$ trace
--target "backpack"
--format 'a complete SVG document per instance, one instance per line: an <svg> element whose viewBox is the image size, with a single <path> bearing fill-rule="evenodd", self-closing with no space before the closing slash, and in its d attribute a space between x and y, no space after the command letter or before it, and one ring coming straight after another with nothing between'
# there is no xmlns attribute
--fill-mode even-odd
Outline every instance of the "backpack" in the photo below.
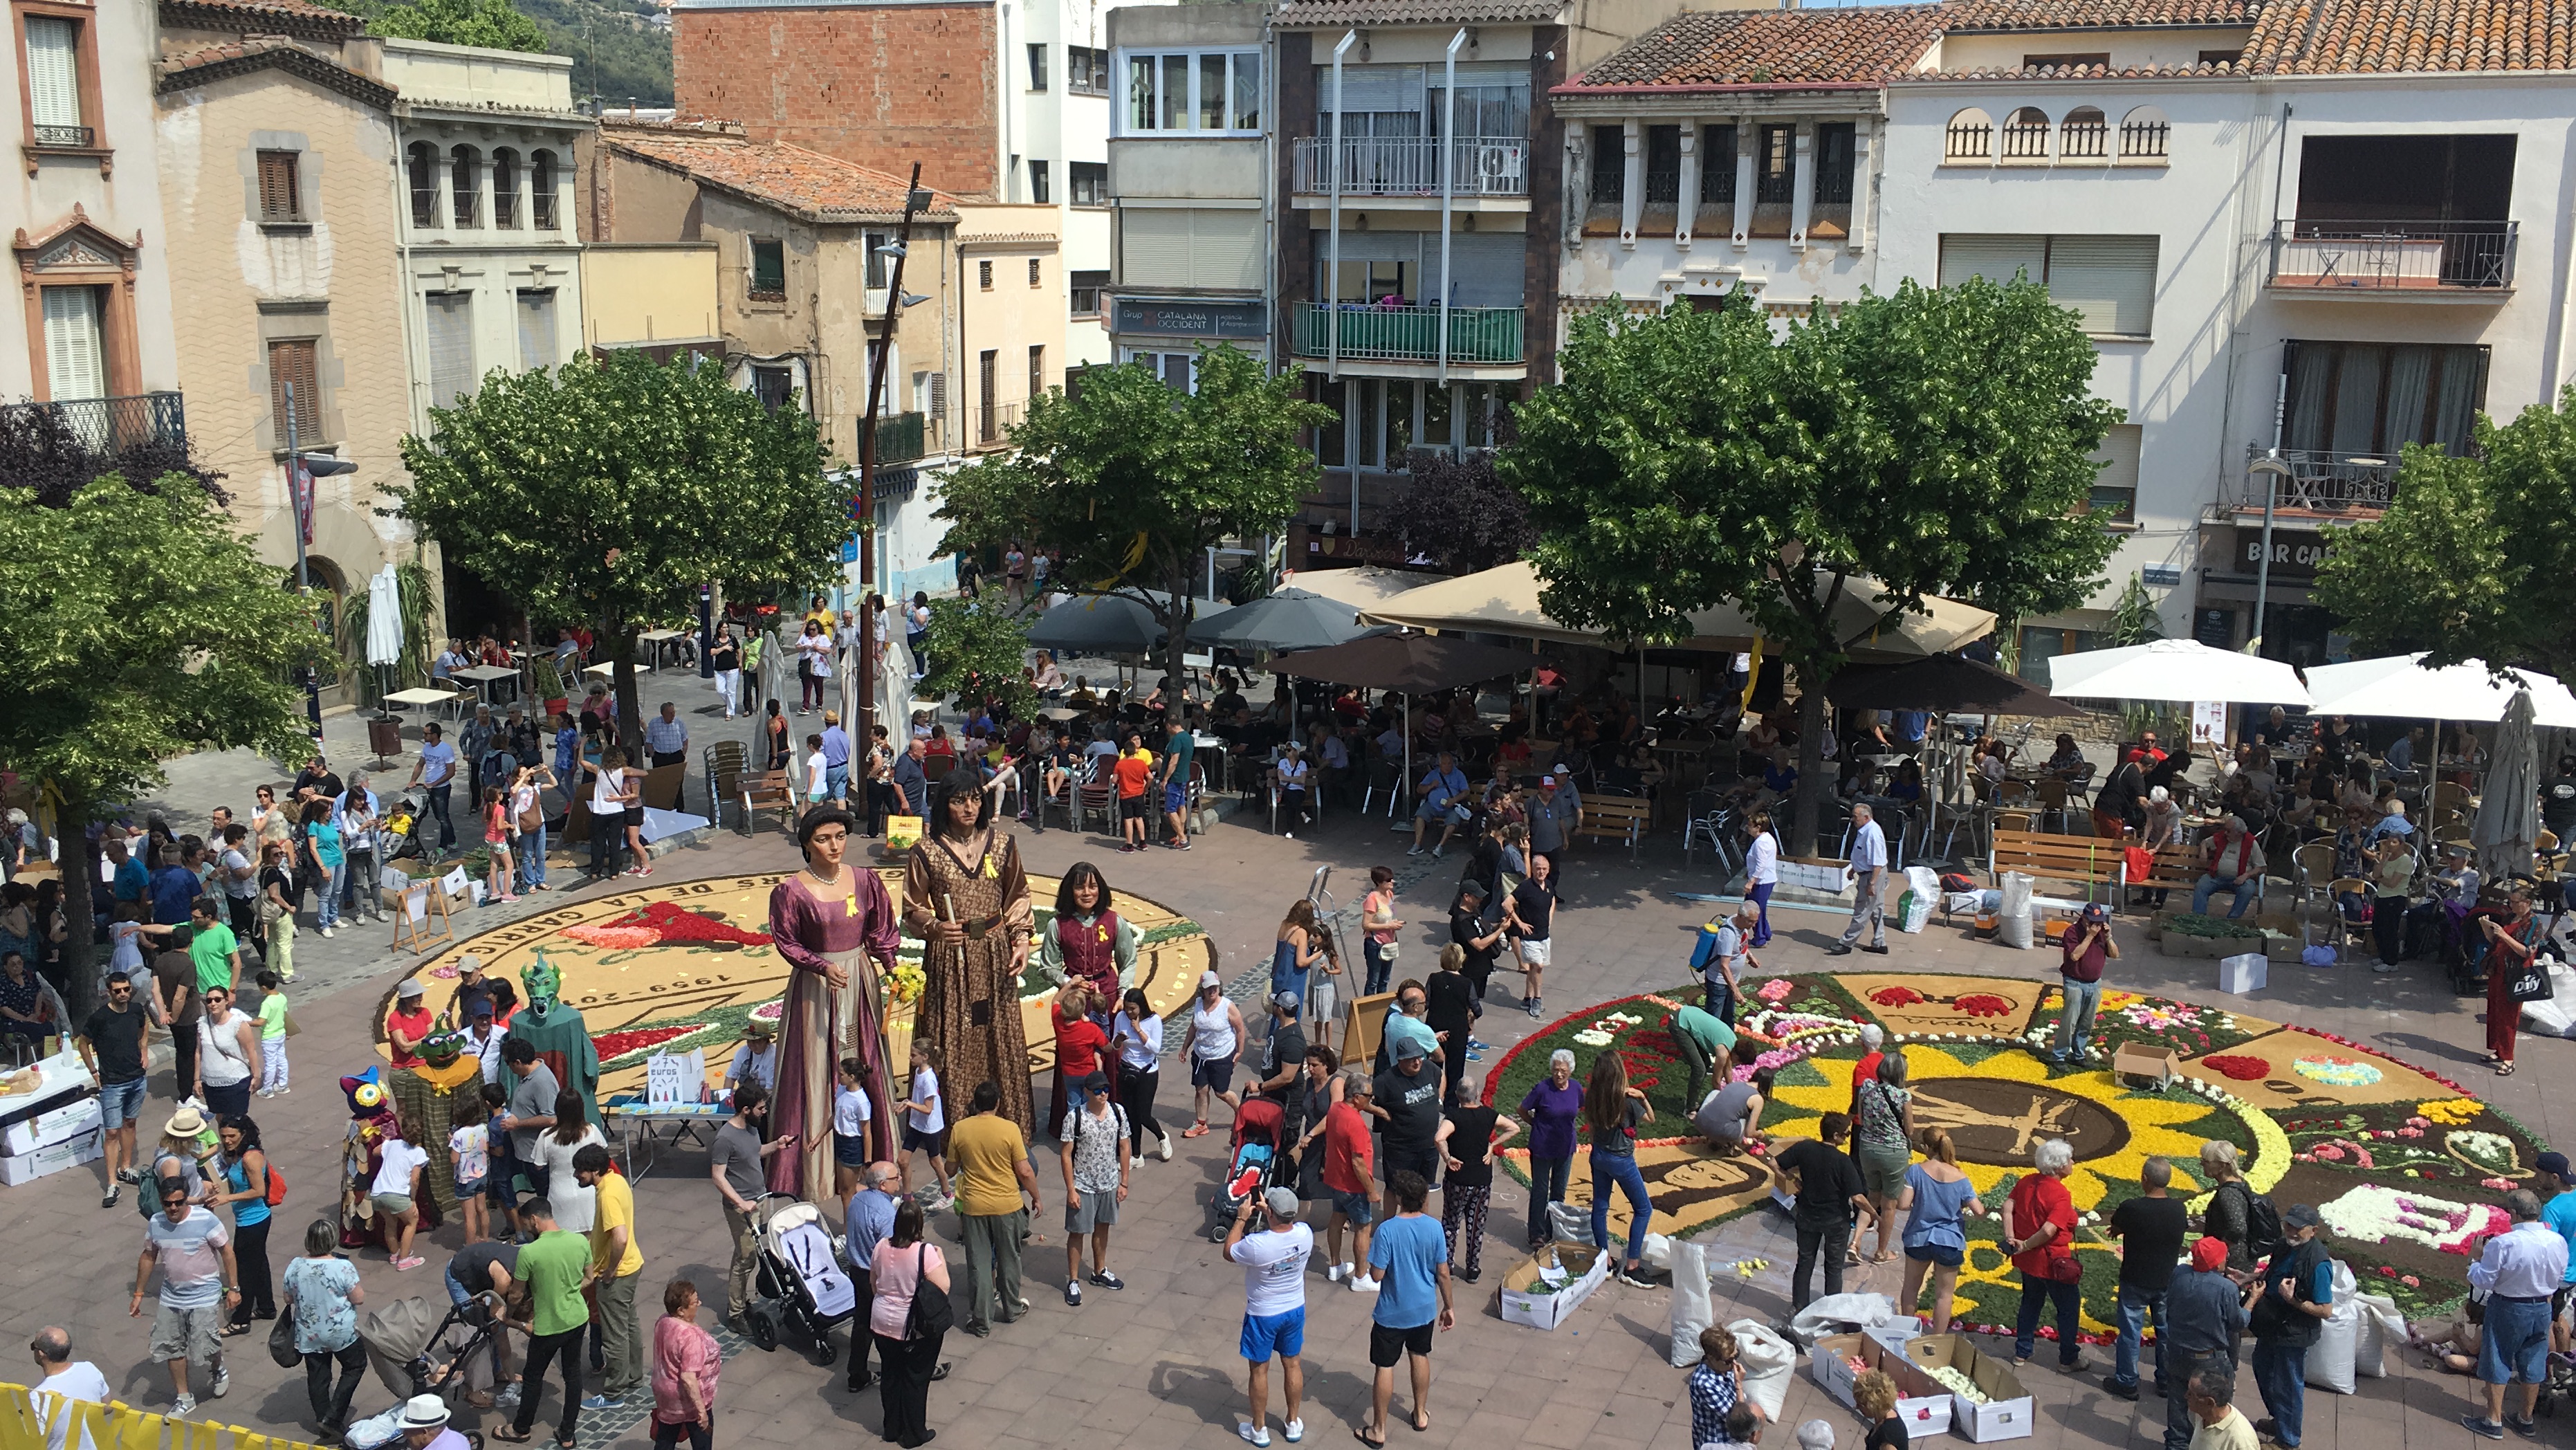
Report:
<svg viewBox="0 0 2576 1450"><path fill-rule="evenodd" d="M287 1184L281 1172L272 1163L267 1166L267 1183L264 1201L267 1206L273 1209L283 1205L287 1196Z"/></svg>
<svg viewBox="0 0 2576 1450"><path fill-rule="evenodd" d="M2285 1248L2285 1237L2282 1222L2276 1206L2269 1196L2256 1193L2241 1180L2232 1180L2218 1191L2234 1188L2244 1196L2247 1227L2247 1251L2252 1258L2259 1261L2272 1257Z"/></svg>

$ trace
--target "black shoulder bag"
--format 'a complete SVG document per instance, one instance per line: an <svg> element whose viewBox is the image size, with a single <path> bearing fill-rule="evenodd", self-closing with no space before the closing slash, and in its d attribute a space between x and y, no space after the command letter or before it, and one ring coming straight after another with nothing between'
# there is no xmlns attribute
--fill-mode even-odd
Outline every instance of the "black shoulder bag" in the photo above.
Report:
<svg viewBox="0 0 2576 1450"><path fill-rule="evenodd" d="M954 1326L953 1306L947 1292L926 1278L927 1243L917 1245L917 1277L907 1317L905 1338L909 1341L921 1338L926 1334L943 1334Z"/></svg>

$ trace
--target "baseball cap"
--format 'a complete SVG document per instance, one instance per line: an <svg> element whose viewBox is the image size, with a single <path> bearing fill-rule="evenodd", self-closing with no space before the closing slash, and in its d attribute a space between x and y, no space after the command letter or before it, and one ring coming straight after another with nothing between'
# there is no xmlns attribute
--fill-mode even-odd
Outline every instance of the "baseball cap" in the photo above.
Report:
<svg viewBox="0 0 2576 1450"><path fill-rule="evenodd" d="M2320 1213L2313 1205L2301 1203L2292 1205L2283 1215L2283 1225L2288 1229L2311 1228L2323 1228L2323 1221Z"/></svg>
<svg viewBox="0 0 2576 1450"><path fill-rule="evenodd" d="M1096 1071L1084 1078L1079 1085L1086 1092L1106 1094L1109 1084L1106 1074Z"/></svg>
<svg viewBox="0 0 2576 1450"><path fill-rule="evenodd" d="M397 987L397 997L401 1000L419 999L425 995L425 986L416 978L407 978Z"/></svg>
<svg viewBox="0 0 2576 1450"><path fill-rule="evenodd" d="M2562 1178L2569 1177L2570 1162L2566 1154L2555 1151L2542 1153L2536 1160L2535 1166L2538 1171L2552 1174Z"/></svg>
<svg viewBox="0 0 2576 1450"><path fill-rule="evenodd" d="M2096 902L2086 904L2082 913L2082 919L2088 923L2099 923L2107 919L2107 909L2104 904Z"/></svg>
<svg viewBox="0 0 2576 1450"><path fill-rule="evenodd" d="M2218 1270L2227 1260L2228 1248L2224 1241L2214 1237L2202 1237L2193 1244L2191 1252L2191 1262L2195 1268L2206 1272Z"/></svg>
<svg viewBox="0 0 2576 1450"><path fill-rule="evenodd" d="M1557 788L1558 782L1555 775L1551 774L1543 777L1540 783L1541 788L1547 790L1553 790Z"/></svg>
<svg viewBox="0 0 2576 1450"><path fill-rule="evenodd" d="M482 972L483 966L478 955L469 953L460 957L457 963L457 971L460 976L469 976Z"/></svg>
<svg viewBox="0 0 2576 1450"><path fill-rule="evenodd" d="M1273 1187L1264 1194L1264 1202L1270 1213L1281 1218L1293 1218L1297 1216L1301 1204L1294 1190L1284 1187Z"/></svg>
<svg viewBox="0 0 2576 1450"><path fill-rule="evenodd" d="M1296 1016L1301 1002L1296 993L1282 991L1271 998L1271 1005L1277 1010L1291 1017Z"/></svg>
<svg viewBox="0 0 2576 1450"><path fill-rule="evenodd" d="M1221 979L1218 973L1212 969L1203 972L1198 984L1200 990L1221 985Z"/></svg>

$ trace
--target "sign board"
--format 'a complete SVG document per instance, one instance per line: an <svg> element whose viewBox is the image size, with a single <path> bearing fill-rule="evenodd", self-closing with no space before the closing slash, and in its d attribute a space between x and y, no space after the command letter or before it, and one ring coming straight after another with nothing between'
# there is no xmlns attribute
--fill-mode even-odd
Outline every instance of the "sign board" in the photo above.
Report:
<svg viewBox="0 0 2576 1450"><path fill-rule="evenodd" d="M2304 582L2312 579L2329 546L2329 536L2320 533L2288 530L2275 527L2272 535L2270 579L2277 581ZM2263 531L2258 527L2239 526L2236 531L2234 560L2237 571L2248 577L2259 573L2263 556Z"/></svg>
<svg viewBox="0 0 2576 1450"><path fill-rule="evenodd" d="M2196 747L2205 745L2224 746L2226 733L2226 705L2222 702L2196 701L2191 705L2190 726L2191 743Z"/></svg>
<svg viewBox="0 0 2576 1450"><path fill-rule="evenodd" d="M1120 335L1159 336L1254 340L1264 339L1269 331L1266 305L1257 301L1226 302L1198 300L1189 301L1120 297L1115 299L1110 331Z"/></svg>
<svg viewBox="0 0 2576 1450"><path fill-rule="evenodd" d="M413 923L419 923L425 919L428 909L428 888L424 886L405 892L403 898L403 908L406 918Z"/></svg>
<svg viewBox="0 0 2576 1450"><path fill-rule="evenodd" d="M696 1104L703 1090L705 1069L702 1051L683 1054L661 1053L648 1058L647 1069L648 1077L646 1098L648 1109L661 1110Z"/></svg>

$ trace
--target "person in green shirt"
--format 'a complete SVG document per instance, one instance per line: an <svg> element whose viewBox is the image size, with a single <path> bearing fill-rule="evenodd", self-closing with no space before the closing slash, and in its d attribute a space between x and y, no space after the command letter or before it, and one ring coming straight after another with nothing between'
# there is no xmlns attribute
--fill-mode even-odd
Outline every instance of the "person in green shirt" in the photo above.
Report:
<svg viewBox="0 0 2576 1450"><path fill-rule="evenodd" d="M285 1044L289 1005L278 974L264 969L254 979L262 991L256 1016L261 1032L261 1080L255 1095L262 1097L280 1096L288 1091L288 1064Z"/></svg>
<svg viewBox="0 0 2576 1450"><path fill-rule="evenodd" d="M199 993L221 988L229 991L237 986L242 965L237 936L220 917L224 909L214 897L199 897L190 909L191 933L185 947L195 967ZM144 924L140 930L154 937L170 937L181 929L175 926Z"/></svg>
<svg viewBox="0 0 2576 1450"><path fill-rule="evenodd" d="M529 1442L542 1395L543 1377L550 1361L559 1357L563 1373L564 1403L555 1438L562 1450L572 1450L581 1406L586 1355L583 1334L591 1317L583 1295L594 1277L593 1250L588 1237L559 1229L552 1205L541 1196L525 1201L519 1213L537 1237L519 1250L516 1276L527 1285L531 1307L531 1340L523 1373L523 1396L513 1424L494 1431L494 1438L509 1443Z"/></svg>
<svg viewBox="0 0 2576 1450"><path fill-rule="evenodd" d="M1170 712L1172 727L1162 759L1158 763L1158 784L1161 790L1163 811L1172 836L1163 843L1169 848L1187 850L1190 844L1185 821L1191 765L1195 746L1190 707L1176 703Z"/></svg>
<svg viewBox="0 0 2576 1450"><path fill-rule="evenodd" d="M1724 1066L1731 1070L1739 1039L1768 1048L1777 1045L1775 1041L1749 1030L1730 1028L1722 1018L1699 1007L1662 1002L1675 1009L1669 1024L1673 1039L1689 1067L1684 1103L1695 1113L1714 1073Z"/></svg>

